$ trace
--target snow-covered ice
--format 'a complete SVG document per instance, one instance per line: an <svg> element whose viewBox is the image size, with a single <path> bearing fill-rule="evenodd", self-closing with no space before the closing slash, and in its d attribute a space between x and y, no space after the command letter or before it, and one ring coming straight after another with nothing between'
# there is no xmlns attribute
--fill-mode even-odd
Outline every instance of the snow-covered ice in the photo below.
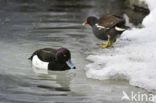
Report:
<svg viewBox="0 0 156 103"><path fill-rule="evenodd" d="M130 30L125 31L120 38L114 45L114 48L100 50L93 54L94 55L90 55L86 58L91 61L93 61L91 63L86 65L86 69L85 67L87 77L90 78L102 80L109 79L124 79L128 80L131 85L138 86L142 88L144 88L150 91L156 90L156 19L156 0L144 0L147 4L150 10L150 14L144 18L143 22L142 23L144 27L145 28L134 28Z"/></svg>

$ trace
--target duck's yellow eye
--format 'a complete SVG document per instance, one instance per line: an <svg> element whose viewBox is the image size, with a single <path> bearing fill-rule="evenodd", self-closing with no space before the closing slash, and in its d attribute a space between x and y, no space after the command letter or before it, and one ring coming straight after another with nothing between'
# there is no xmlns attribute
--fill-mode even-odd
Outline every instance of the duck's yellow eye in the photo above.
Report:
<svg viewBox="0 0 156 103"><path fill-rule="evenodd" d="M65 57L66 57L65 53L64 56Z"/></svg>

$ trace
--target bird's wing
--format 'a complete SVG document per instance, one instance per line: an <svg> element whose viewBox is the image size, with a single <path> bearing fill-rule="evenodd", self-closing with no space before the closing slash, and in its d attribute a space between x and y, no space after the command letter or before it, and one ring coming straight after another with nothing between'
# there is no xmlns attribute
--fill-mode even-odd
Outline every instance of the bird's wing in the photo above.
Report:
<svg viewBox="0 0 156 103"><path fill-rule="evenodd" d="M55 49L47 48L43 48L45 49L41 49L37 51L37 54L39 58L43 61L47 62L54 61L55 57L56 51Z"/></svg>
<svg viewBox="0 0 156 103"><path fill-rule="evenodd" d="M122 23L123 22L124 24L125 21L122 17L114 15L106 15L104 16L99 19L98 18L97 24L101 26L109 28L114 26L118 24L118 23Z"/></svg>
<svg viewBox="0 0 156 103"><path fill-rule="evenodd" d="M56 52L56 50L51 48L42 48L44 49L40 49L40 51L51 54L55 54Z"/></svg>

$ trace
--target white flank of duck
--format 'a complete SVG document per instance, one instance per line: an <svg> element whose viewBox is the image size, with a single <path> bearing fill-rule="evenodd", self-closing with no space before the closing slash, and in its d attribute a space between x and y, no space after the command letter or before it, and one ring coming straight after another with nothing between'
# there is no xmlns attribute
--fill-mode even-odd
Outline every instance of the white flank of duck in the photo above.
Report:
<svg viewBox="0 0 156 103"><path fill-rule="evenodd" d="M34 55L32 59L32 65L36 68L48 70L48 65L49 63L48 62L44 62L39 59L37 55Z"/></svg>

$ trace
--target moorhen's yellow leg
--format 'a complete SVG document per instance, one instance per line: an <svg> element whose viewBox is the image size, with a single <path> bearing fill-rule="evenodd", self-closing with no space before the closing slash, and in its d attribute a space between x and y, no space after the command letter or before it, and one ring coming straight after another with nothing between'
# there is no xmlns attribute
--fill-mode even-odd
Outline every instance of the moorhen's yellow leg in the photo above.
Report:
<svg viewBox="0 0 156 103"><path fill-rule="evenodd" d="M110 35L108 35L108 40L106 42L102 41L99 43L97 44L99 45L98 48L106 48L111 46L113 42L113 41L110 40Z"/></svg>

